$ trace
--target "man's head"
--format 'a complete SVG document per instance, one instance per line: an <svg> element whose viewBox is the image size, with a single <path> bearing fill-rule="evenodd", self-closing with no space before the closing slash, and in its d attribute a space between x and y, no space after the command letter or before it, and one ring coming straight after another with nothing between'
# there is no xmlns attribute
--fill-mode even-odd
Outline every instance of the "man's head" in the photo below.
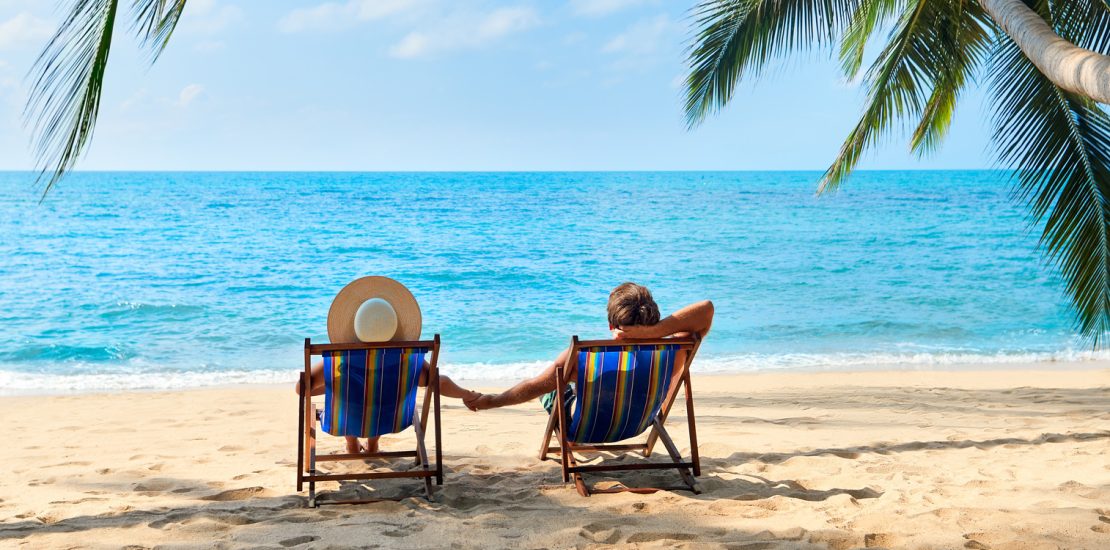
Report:
<svg viewBox="0 0 1110 550"><path fill-rule="evenodd" d="M611 292L607 307L609 323L611 328L639 325L655 325L660 319L659 309L650 292L646 287L631 282L627 282L618 286Z"/></svg>

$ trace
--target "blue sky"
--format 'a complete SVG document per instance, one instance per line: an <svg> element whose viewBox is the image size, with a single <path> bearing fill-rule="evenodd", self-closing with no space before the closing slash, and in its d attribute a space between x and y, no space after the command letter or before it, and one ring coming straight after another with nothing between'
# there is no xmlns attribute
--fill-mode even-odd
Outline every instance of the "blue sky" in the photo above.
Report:
<svg viewBox="0 0 1110 550"><path fill-rule="evenodd" d="M697 170L824 169L861 112L863 89L845 81L827 52L795 56L741 89L727 111L694 131L684 129L679 82L684 75L683 52L690 26L685 14L695 0L406 0L268 1L192 0L167 52L152 68L129 34L116 35L95 141L80 168L101 170ZM28 133L20 121L29 68L60 17L53 1L0 0L0 169L20 170L33 168ZM869 169L942 169L991 167L983 94L974 89L965 96L949 138L939 153L922 161L908 153L905 136L897 135L860 165Z"/></svg>

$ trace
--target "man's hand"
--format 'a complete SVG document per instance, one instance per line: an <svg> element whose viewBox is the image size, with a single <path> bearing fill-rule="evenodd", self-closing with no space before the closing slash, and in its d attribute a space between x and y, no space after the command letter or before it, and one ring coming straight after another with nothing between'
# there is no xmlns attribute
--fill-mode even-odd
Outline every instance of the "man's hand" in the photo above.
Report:
<svg viewBox="0 0 1110 550"><path fill-rule="evenodd" d="M613 339L653 339L684 334L694 334L703 339L710 328L714 314L714 307L711 301L706 300L686 306L654 325L623 326L613 329Z"/></svg>
<svg viewBox="0 0 1110 550"><path fill-rule="evenodd" d="M655 326L643 325L627 325L629 326L618 327L612 331L613 338L618 340L627 339L645 339L656 338L660 336Z"/></svg>

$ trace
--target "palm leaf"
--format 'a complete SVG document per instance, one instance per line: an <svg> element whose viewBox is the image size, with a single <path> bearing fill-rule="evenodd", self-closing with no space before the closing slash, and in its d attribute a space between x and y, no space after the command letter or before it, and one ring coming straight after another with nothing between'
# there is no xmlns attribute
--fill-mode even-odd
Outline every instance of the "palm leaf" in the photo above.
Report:
<svg viewBox="0 0 1110 550"><path fill-rule="evenodd" d="M921 155L935 151L946 136L954 113L959 95L990 52L992 24L978 3L965 0L952 0L935 6L942 10L932 31L937 35L932 39L937 46L947 45L946 54L935 56L933 91L926 103L920 120L911 137L911 151Z"/></svg>
<svg viewBox="0 0 1110 550"><path fill-rule="evenodd" d="M144 45L152 49L154 61L163 52L183 13L187 0L133 0L132 9L135 20L134 29L143 41Z"/></svg>
<svg viewBox="0 0 1110 550"><path fill-rule="evenodd" d="M846 78L852 80L856 78L862 66L865 48L875 29L881 27L896 13L904 6L904 2L900 0L861 0L850 19L850 23L841 42L840 57L843 70Z"/></svg>
<svg viewBox="0 0 1110 550"><path fill-rule="evenodd" d="M87 147L95 128L119 6L119 0L74 0L67 15L35 63L31 73L36 74L24 113L25 120L31 128L39 172L39 182L46 181L43 197L71 170ZM160 56L180 18L187 0L132 0L133 29L140 35L144 44L153 50L153 60Z"/></svg>
<svg viewBox="0 0 1110 550"><path fill-rule="evenodd" d="M69 12L35 63L32 71L39 74L34 80L24 115L30 125L40 168L40 182L50 174L43 192L43 197L75 163L87 144L95 126L107 63L117 16L118 0L75 0Z"/></svg>
<svg viewBox="0 0 1110 550"><path fill-rule="evenodd" d="M932 151L943 138L949 126L958 96L985 56L990 39L984 28L983 15L977 5L961 0L909 0L889 40L868 72L865 82L869 90L865 109L858 123L848 135L837 156L820 181L819 192L834 191L854 169L865 150L883 139L895 123L918 119L911 142L911 149L920 153Z"/></svg>
<svg viewBox="0 0 1110 550"><path fill-rule="evenodd" d="M710 114L719 110L731 100L737 82L745 76L758 74L769 61L790 50L800 50L831 43L842 33L860 0L706 0L695 7L692 13L697 31L688 52L688 62L691 68L686 80L685 110L688 127L696 127Z"/></svg>
<svg viewBox="0 0 1110 550"><path fill-rule="evenodd" d="M1104 340L1110 327L1110 140L1110 117L1094 102L1058 88L1038 71L1011 40L1003 38L998 43L991 59L990 83L994 97L993 138L1001 162L1015 169L1018 196L1030 202L1034 222L1045 222L1041 240L1048 257L1060 270L1076 313L1077 328L1097 346ZM1040 3L1037 10L1050 21L1047 4Z"/></svg>
<svg viewBox="0 0 1110 550"><path fill-rule="evenodd" d="M1110 53L1110 8L1104 0L1070 0L1051 4L1055 29L1062 38L1081 47L1105 54Z"/></svg>
<svg viewBox="0 0 1110 550"><path fill-rule="evenodd" d="M866 80L869 90L866 106L860 120L847 137L832 165L826 171L819 185L819 192L834 191L854 168L866 148L877 143L896 119L919 114L924 109L927 80L922 64L912 62L929 57L923 50L927 46L928 26L934 22L929 18L931 1L923 0L911 0L886 45L868 72Z"/></svg>

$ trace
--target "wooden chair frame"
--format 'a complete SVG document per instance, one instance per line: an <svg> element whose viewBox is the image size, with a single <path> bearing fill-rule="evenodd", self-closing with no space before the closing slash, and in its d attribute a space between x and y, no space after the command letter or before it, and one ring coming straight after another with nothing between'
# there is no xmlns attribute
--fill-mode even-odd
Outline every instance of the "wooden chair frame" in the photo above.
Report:
<svg viewBox="0 0 1110 550"><path fill-rule="evenodd" d="M334 504L355 504L377 502L391 499L371 499L321 502L317 497L315 482L399 478L420 478L424 480L426 498L432 500L432 477L439 486L443 482L440 388L438 365L440 337L437 333L432 340L345 344L314 344L306 337L304 351L304 372L300 375L301 395L298 402L297 492L302 491L306 482L309 489L309 506L318 507L321 503ZM368 453L339 453L316 455L316 404L312 403L309 387L312 357L330 351L389 349L394 348L431 348L431 357L425 368L428 376L421 411L414 410L412 425L416 436L416 448L412 450ZM343 474L330 474L316 470L318 462L339 461L362 461L370 458L414 457L421 469L415 471L373 472L369 471ZM424 441L428 422L429 408L434 418L435 464L430 463Z"/></svg>
<svg viewBox="0 0 1110 550"><path fill-rule="evenodd" d="M579 494L590 497L591 491L584 482L582 474L588 472L657 469L676 469L689 489L695 493L700 493L695 477L701 475L690 376L690 366L700 345L700 339L696 337L670 338L661 339L595 340L579 341L575 335L571 341L571 348L565 365L555 368L556 398L544 435L539 456L540 460L546 460L549 454L558 454L561 462L564 483L573 481ZM563 394L569 383L567 373L576 372L578 367L578 354L582 349L609 346L658 345L677 345L679 350L686 350L686 359L673 375L659 413L653 421L646 442L638 444L577 444L568 440L566 436L570 421L566 416ZM650 457L657 438L662 441L670 456L672 462L649 462L645 463L583 466L577 463L574 452L640 452L645 457ZM663 425L676 398L680 387L684 387L691 456L690 461L684 461ZM655 493L659 488L615 488L594 490L598 493L632 492L637 493ZM559 446L549 446L552 434L557 434Z"/></svg>

